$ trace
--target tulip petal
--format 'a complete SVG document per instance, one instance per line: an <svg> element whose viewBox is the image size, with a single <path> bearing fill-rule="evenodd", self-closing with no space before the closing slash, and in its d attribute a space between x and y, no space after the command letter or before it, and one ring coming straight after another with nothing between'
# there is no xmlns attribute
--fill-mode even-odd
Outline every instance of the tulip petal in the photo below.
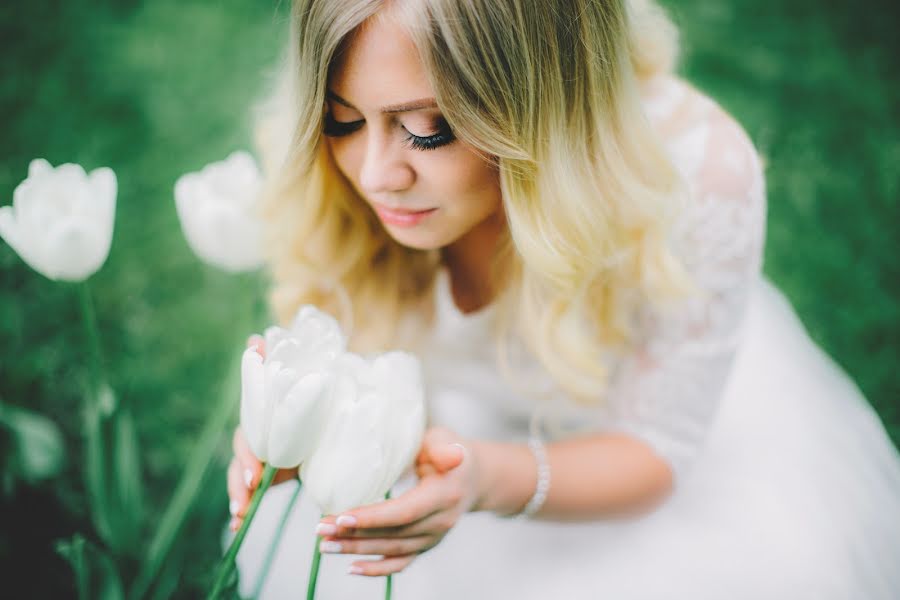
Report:
<svg viewBox="0 0 900 600"><path fill-rule="evenodd" d="M198 257L216 267L233 273L259 268L263 260L261 237L261 224L255 210L261 185L261 178L251 156L247 153L239 154L236 161L233 153L228 159L206 165L198 172L185 174L178 179L175 186L176 207L188 244Z"/></svg>
<svg viewBox="0 0 900 600"><path fill-rule="evenodd" d="M265 400L266 396L265 373L263 357L258 353L254 346L245 350L242 356L241 371L242 375L240 417L241 428L251 450L264 463L267 459L266 453L265 422Z"/></svg>
<svg viewBox="0 0 900 600"><path fill-rule="evenodd" d="M82 166L69 162L54 169L45 159L36 159L30 162L28 178L15 187L12 212L5 219L5 228L8 234L14 219L16 232L10 234L8 240L27 264L48 278L81 281L100 268L108 255L113 225L110 212L97 209L109 203L109 199L96 197ZM108 168L97 169L100 179L114 180L114 173Z"/></svg>
<svg viewBox="0 0 900 600"><path fill-rule="evenodd" d="M409 466L415 458L421 445L426 423L424 400L424 389L420 364L417 358L410 354L402 352L391 352L380 356L374 360L372 369L382 407L385 453L385 486L389 489Z"/></svg>
<svg viewBox="0 0 900 600"><path fill-rule="evenodd" d="M44 242L44 259L47 263L51 278L68 281L82 281L97 271L106 259L106 247L99 225L81 216L72 216L55 224L46 234Z"/></svg>
<svg viewBox="0 0 900 600"><path fill-rule="evenodd" d="M297 467L312 454L328 415L331 377L324 373L313 373L299 379L291 390L274 408L268 442L268 453L269 463L280 468L290 468Z"/></svg>
<svg viewBox="0 0 900 600"><path fill-rule="evenodd" d="M0 208L0 234L9 245L29 267L48 278L53 279L53 272L46 263L43 256L40 241L21 220L17 218L16 207L7 207Z"/></svg>
<svg viewBox="0 0 900 600"><path fill-rule="evenodd" d="M35 178L43 176L48 173L52 172L53 169L50 163L46 159L41 158L37 159L33 159L29 164L28 171L28 178Z"/></svg>
<svg viewBox="0 0 900 600"><path fill-rule="evenodd" d="M381 500L387 490L383 485L383 444L379 434L377 417L378 403L373 394L361 393L351 374L343 373L337 383L336 396L338 407L322 436L312 457L303 464L301 475L306 488L324 513L332 514Z"/></svg>

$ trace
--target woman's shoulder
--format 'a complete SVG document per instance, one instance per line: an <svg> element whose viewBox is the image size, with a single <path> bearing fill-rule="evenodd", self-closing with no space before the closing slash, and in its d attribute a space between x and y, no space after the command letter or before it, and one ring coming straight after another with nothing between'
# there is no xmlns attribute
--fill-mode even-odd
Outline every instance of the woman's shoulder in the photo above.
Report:
<svg viewBox="0 0 900 600"><path fill-rule="evenodd" d="M645 113L665 146L675 164L695 192L729 196L742 196L762 182L762 162L750 137L739 122L712 98L685 80L673 75L660 75L642 84L642 97Z"/></svg>
<svg viewBox="0 0 900 600"><path fill-rule="evenodd" d="M672 237L673 247L688 269L705 287L721 289L738 280L745 281L744 275L760 270L765 238L767 203L762 162L748 134L735 118L711 98L684 80L670 75L646 83L643 96L645 111L676 168L680 171L689 189L689 199L683 211L673 224Z"/></svg>

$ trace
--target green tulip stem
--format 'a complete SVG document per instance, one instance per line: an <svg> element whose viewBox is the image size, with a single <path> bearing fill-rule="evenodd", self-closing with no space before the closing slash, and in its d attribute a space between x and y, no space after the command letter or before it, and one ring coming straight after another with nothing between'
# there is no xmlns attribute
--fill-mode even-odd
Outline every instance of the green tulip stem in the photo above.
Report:
<svg viewBox="0 0 900 600"><path fill-rule="evenodd" d="M316 536L314 550L308 583L307 596L307 600L314 600L321 556L321 553L319 545L321 541L321 536ZM325 516L324 512L321 517Z"/></svg>
<svg viewBox="0 0 900 600"><path fill-rule="evenodd" d="M236 556L258 507L265 492L271 484L277 472L277 467L266 464L263 471L261 482L252 497L242 524L226 553L217 570L214 587L208 598L211 600L219 597L223 590L233 570Z"/></svg>
<svg viewBox="0 0 900 600"><path fill-rule="evenodd" d="M258 598L265 582L284 532L286 523L300 494L302 486L302 482L298 479L296 487L289 502L284 510L265 558L263 562L263 566L257 579L251 598Z"/></svg>
<svg viewBox="0 0 900 600"><path fill-rule="evenodd" d="M77 284L78 292L87 341L88 351L90 359L91 386L90 393L93 402L97 402L102 378L103 360L96 316L88 284L86 280Z"/></svg>
<svg viewBox="0 0 900 600"><path fill-rule="evenodd" d="M391 600L392 596L392 575L388 574L386 579L385 596L385 600ZM385 500L389 500L391 496L390 493L390 488L385 495Z"/></svg>

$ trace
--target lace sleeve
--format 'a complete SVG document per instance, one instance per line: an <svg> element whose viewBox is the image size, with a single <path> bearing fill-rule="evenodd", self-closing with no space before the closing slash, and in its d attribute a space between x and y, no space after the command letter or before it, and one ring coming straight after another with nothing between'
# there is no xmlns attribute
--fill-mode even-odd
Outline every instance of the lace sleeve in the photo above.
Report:
<svg viewBox="0 0 900 600"><path fill-rule="evenodd" d="M740 329L751 288L760 275L765 231L766 204L762 166L753 146L740 126L710 100L694 91L692 99L670 104L682 125L674 135L666 136L668 150L691 188L692 200L673 231L673 246L703 293L662 311L645 309L641 317L644 341L621 365L613 381L611 404L614 429L626 432L644 441L671 466L676 487L681 483L701 448L721 397L735 356Z"/></svg>

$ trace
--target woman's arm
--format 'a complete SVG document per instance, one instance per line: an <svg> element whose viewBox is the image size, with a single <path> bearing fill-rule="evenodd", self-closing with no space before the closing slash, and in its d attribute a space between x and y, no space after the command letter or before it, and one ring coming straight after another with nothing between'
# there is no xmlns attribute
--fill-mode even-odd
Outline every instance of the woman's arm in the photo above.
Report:
<svg viewBox="0 0 900 600"><path fill-rule="evenodd" d="M562 521L569 520L588 520L638 514L652 510L671 493L673 479L670 467L644 443L629 435L618 433L604 433L576 437L546 445L551 480L546 501L534 518ZM472 510L492 511L502 516L519 512L534 493L537 481L536 461L526 444L473 441L468 444L477 457L479 495Z"/></svg>

